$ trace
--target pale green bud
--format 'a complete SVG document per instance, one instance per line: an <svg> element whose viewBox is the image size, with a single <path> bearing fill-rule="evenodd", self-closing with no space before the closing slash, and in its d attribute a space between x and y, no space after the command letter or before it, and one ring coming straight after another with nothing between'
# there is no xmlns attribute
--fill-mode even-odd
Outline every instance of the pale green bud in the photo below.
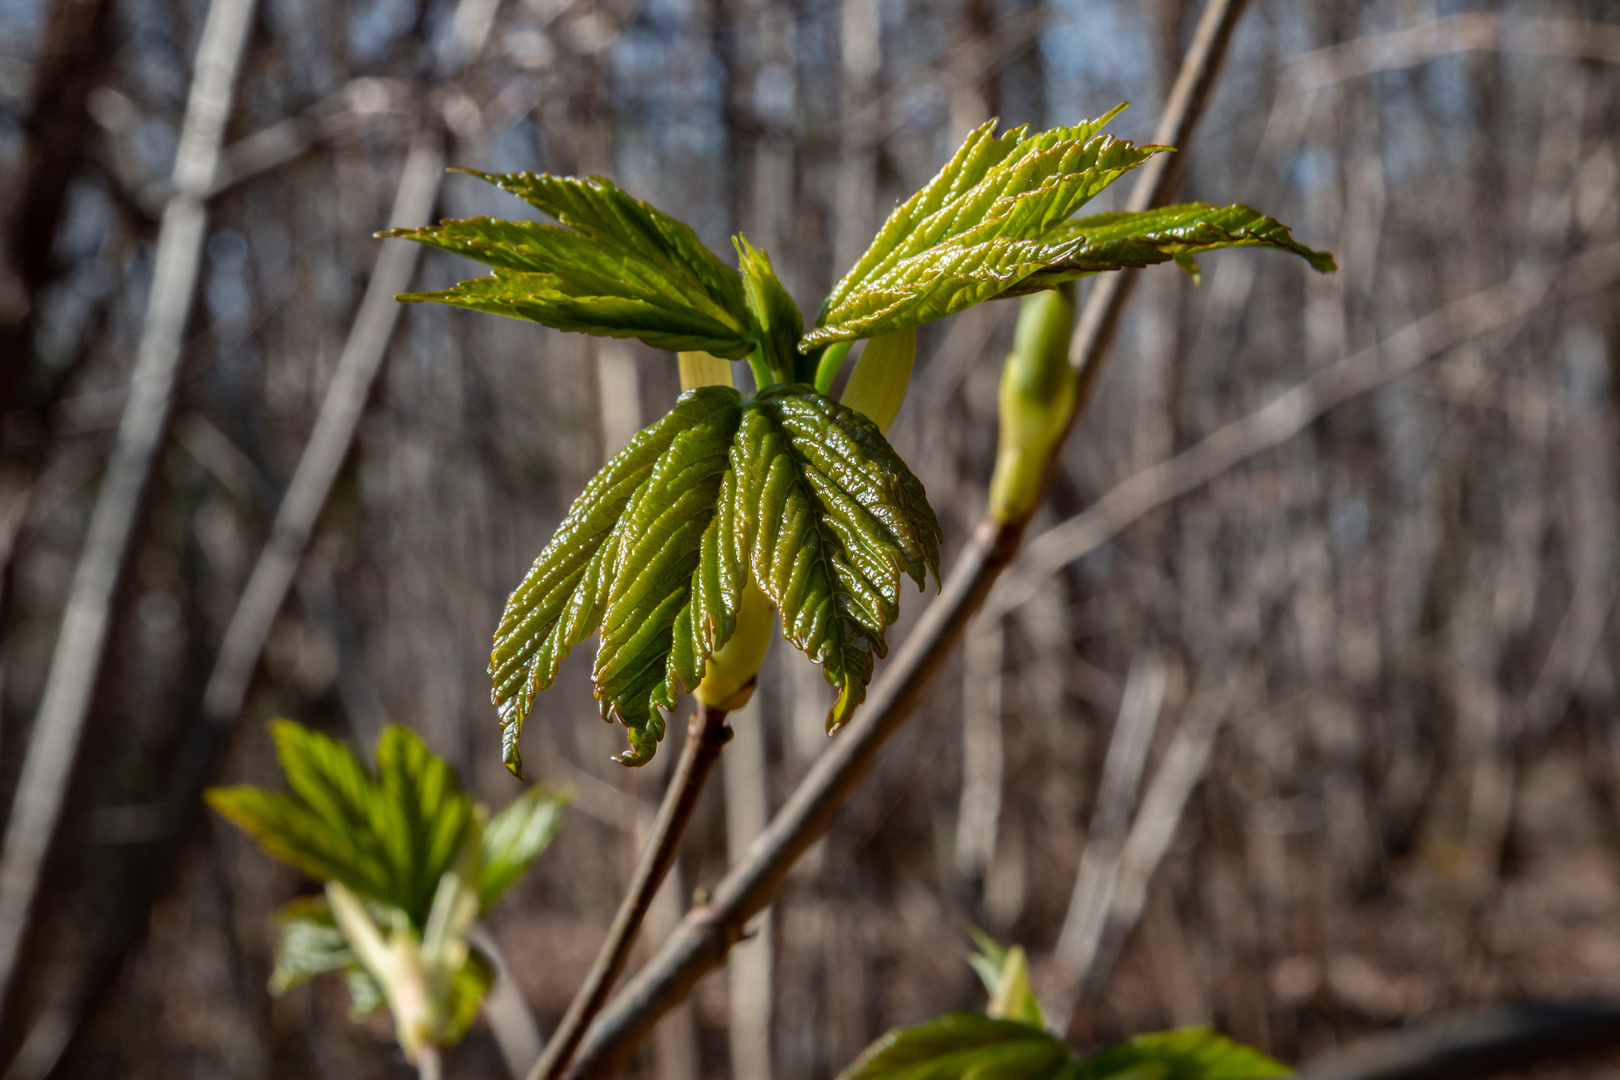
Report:
<svg viewBox="0 0 1620 1080"><path fill-rule="evenodd" d="M1067 356L1072 329L1072 310L1066 289L1053 289L1028 295L1022 299L1013 348L1005 363L998 395L1000 428L997 460L990 487L989 512L995 520L1006 523L1024 521L1035 511L1050 458L1067 427L1076 402L1078 382Z"/></svg>

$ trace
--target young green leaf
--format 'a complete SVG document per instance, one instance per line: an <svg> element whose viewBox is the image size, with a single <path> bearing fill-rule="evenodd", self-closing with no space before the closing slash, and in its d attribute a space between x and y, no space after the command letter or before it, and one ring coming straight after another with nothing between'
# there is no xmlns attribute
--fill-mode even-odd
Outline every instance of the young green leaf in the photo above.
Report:
<svg viewBox="0 0 1620 1080"><path fill-rule="evenodd" d="M574 798L572 789L554 793L538 783L516 799L490 821L483 830L483 866L479 888L481 912L487 912L523 874L539 855L548 847L561 825L564 809Z"/></svg>
<svg viewBox="0 0 1620 1080"><path fill-rule="evenodd" d="M441 876L451 866L462 838L474 821L473 807L451 769L406 728L390 725L378 743L378 777L374 779L354 754L340 742L287 721L278 721L271 728L292 793L275 793L249 787L211 789L206 795L211 806L255 837L269 854L294 865L317 881L339 881L365 899L401 909L420 930Z"/></svg>
<svg viewBox="0 0 1620 1080"><path fill-rule="evenodd" d="M451 1045L459 1041L476 1018L479 1006L495 981L495 969L486 957L475 949L469 951L466 960L451 980L444 1023L440 1038L445 1045Z"/></svg>
<svg viewBox="0 0 1620 1080"><path fill-rule="evenodd" d="M1018 1021L1043 1030L1046 1024L1044 1012L1031 984L1028 960L1022 946L1013 946L1008 952L985 1012L992 1017Z"/></svg>
<svg viewBox="0 0 1620 1080"><path fill-rule="evenodd" d="M483 262L495 269L492 276L463 282L445 291L400 295L401 301L432 301L531 320L559 329L603 336L639 338L655 348L703 351L733 360L746 356L753 348L753 336L741 278L700 242L690 227L636 199L605 179L564 177L530 173L488 174L473 172L556 219L561 225L476 218L413 229L394 229L379 235L410 239Z"/></svg>
<svg viewBox="0 0 1620 1080"><path fill-rule="evenodd" d="M1291 1075L1292 1069L1251 1048L1238 1044L1207 1027L1196 1027L1139 1036L1085 1060L1072 1075L1072 1080L1259 1080Z"/></svg>
<svg viewBox="0 0 1620 1080"><path fill-rule="evenodd" d="M734 238L749 308L759 332L764 361L774 382L791 383L798 356L796 348L803 331L803 316L774 271L767 254L752 247L744 237L740 235Z"/></svg>
<svg viewBox="0 0 1620 1080"><path fill-rule="evenodd" d="M821 308L816 329L805 336L800 349L914 327L990 299L1050 264L1056 253L1044 236L1122 175L1167 147L1139 146L1097 133L1124 105L1096 120L1031 136L1025 126L996 137L994 119L974 131L952 159L929 184L893 212L865 254L836 286Z"/></svg>
<svg viewBox="0 0 1620 1080"><path fill-rule="evenodd" d="M277 942L274 967L269 986L271 993L278 996L317 975L344 970L356 965L358 961L335 922L324 896L302 898L282 907L276 912Z"/></svg>
<svg viewBox="0 0 1620 1080"><path fill-rule="evenodd" d="M616 718L628 728L631 749L618 759L635 766L650 759L665 727L659 709L672 710L681 691L699 684L709 655L731 638L743 586L752 579L783 615L784 636L820 664L841 695L829 715L829 728L843 723L863 697L875 654L884 654L884 631L896 618L901 571L922 585L926 573L937 573L940 530L920 484L868 419L802 385L771 386L751 400L724 386L705 386L684 393L671 413L641 433L592 480L511 598L496 637L490 668L510 767L518 770L517 737L537 693L550 685L568 649L601 627L594 677L604 719Z"/></svg>
<svg viewBox="0 0 1620 1080"><path fill-rule="evenodd" d="M345 970L345 979L351 1002L351 1019L357 1022L365 1020L376 1013L386 1005L386 996L374 977L361 966L357 965Z"/></svg>
<svg viewBox="0 0 1620 1080"><path fill-rule="evenodd" d="M1008 949L978 927L970 926L968 931L979 951L968 954L967 962L979 977L987 993L993 995L1001 978L1001 973L1008 956Z"/></svg>
<svg viewBox="0 0 1620 1080"><path fill-rule="evenodd" d="M1290 1069L1250 1048L1243 1047L1205 1027L1143 1035L1081 1061L1066 1044L1044 1030L1028 1024L969 1013L955 1013L915 1027L891 1031L869 1047L837 1080L1134 1080L1263 1080L1292 1074Z"/></svg>
<svg viewBox="0 0 1620 1080"><path fill-rule="evenodd" d="M995 1019L976 1013L953 1013L916 1027L892 1030L866 1049L855 1062L839 1074L838 1080L1062 1080L1075 1063L1073 1052L1062 1042L1042 1029L1015 1021Z"/></svg>
<svg viewBox="0 0 1620 1080"><path fill-rule="evenodd" d="M1331 254L1314 250L1296 242L1287 226L1242 204L1223 207L1194 203L1159 208L1137 213L1122 212L1089 216L1066 222L1045 235L1042 240L1053 248L1053 263L1021 281L1010 293L1039 290L1085 274L1152 265L1173 259L1194 274L1193 255L1224 248L1261 246L1291 252L1305 258L1317 272L1332 272L1336 267Z"/></svg>
<svg viewBox="0 0 1620 1080"><path fill-rule="evenodd" d="M350 993L352 1018L361 1020L373 1014L385 1004L385 995L376 981L360 962L337 925L325 896L302 897L284 906L276 912L278 938L274 968L269 985L270 993L279 996L317 975L333 972L343 972Z"/></svg>

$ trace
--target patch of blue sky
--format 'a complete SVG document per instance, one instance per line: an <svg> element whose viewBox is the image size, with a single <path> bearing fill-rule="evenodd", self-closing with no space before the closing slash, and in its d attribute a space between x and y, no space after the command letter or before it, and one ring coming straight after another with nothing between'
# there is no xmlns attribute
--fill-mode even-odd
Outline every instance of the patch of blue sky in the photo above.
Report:
<svg viewBox="0 0 1620 1080"><path fill-rule="evenodd" d="M1112 126L1116 133L1138 139L1148 136L1158 112L1161 93L1154 80L1158 65L1140 6L1105 0L1054 0L1052 20L1038 42L1045 77L1048 108L1053 121L1070 123L1096 116L1124 100L1132 101L1132 108Z"/></svg>
<svg viewBox="0 0 1620 1080"><path fill-rule="evenodd" d="M379 64L387 57L395 42L413 27L416 17L416 7L410 0L355 0L349 11L348 28L348 57L355 66L362 69L369 69Z"/></svg>
<svg viewBox="0 0 1620 1080"><path fill-rule="evenodd" d="M0 0L0 56L17 57L32 56L37 45L37 38L43 24L46 0Z"/></svg>

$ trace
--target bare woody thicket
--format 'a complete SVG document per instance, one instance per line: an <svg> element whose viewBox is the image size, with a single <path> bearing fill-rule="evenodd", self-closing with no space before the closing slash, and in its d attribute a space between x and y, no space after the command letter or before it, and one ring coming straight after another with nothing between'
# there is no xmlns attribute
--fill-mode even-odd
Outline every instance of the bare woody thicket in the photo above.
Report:
<svg viewBox="0 0 1620 1080"><path fill-rule="evenodd" d="M999 393L1000 441L988 502L995 521L1019 526L1030 516L1080 397L1069 355L1074 281L1082 276L1173 261L1196 277L1195 255L1227 247L1260 246L1294 252L1325 273L1334 260L1295 242L1286 226L1245 206L1189 204L1076 218L1075 213L1117 179L1169 147L1133 144L1101 132L1119 108L1094 121L1033 134L1023 127L996 136L994 120L974 131L937 177L897 208L807 326L765 254L736 236L737 270L703 245L691 228L599 178L476 173L554 219L556 223L475 218L389 232L483 262L494 272L440 292L402 295L531 320L561 330L637 340L678 354L684 392L668 413L641 432L590 481L508 602L489 663L508 767L519 774L522 723L572 647L599 634L592 681L603 719L624 724L630 746L617 760L639 767L653 757L680 696L692 693L699 711L638 872L596 964L531 1077L560 1077L621 968L706 776L726 738L725 715L747 701L779 620L782 636L821 667L835 694L826 723L833 734L859 709L899 610L901 577L938 580L941 530L921 483L884 437L905 399L920 326L992 299L1024 297ZM1205 1031L1150 1038L1083 1062L1046 1031L1020 952L984 943L975 964L994 994L988 1016L961 1014L884 1038L845 1073L852 1077L954 1078L986 1069L1005 1078L1100 1077L1125 1073L1210 1080L1260 1080L1280 1067ZM327 906L362 968L376 972L332 899ZM837 400L829 395L852 344L867 341ZM731 361L748 361L752 393L733 387ZM215 803L265 837L237 805Z"/></svg>

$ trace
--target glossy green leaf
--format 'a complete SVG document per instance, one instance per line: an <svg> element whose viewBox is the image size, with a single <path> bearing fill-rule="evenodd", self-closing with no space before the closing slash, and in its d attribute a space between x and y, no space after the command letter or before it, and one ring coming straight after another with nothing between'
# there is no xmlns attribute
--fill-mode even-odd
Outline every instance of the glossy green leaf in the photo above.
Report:
<svg viewBox="0 0 1620 1080"><path fill-rule="evenodd" d="M654 348L703 351L733 360L748 355L754 344L741 277L702 244L690 227L636 199L605 179L564 177L530 173L474 174L529 202L561 224L476 218L413 229L395 229L379 235L407 238L480 261L493 268L493 276L463 282L445 291L400 295L401 301L433 301L535 321L559 329L605 336L639 338Z"/></svg>
<svg viewBox="0 0 1620 1080"><path fill-rule="evenodd" d="M1251 1048L1239 1044L1207 1027L1197 1027L1139 1036L1085 1060L1073 1074L1072 1080L1258 1080L1291 1075L1292 1069Z"/></svg>
<svg viewBox="0 0 1620 1080"><path fill-rule="evenodd" d="M278 793L247 787L212 789L206 795L211 806L255 837L266 852L299 868L317 881L338 880L363 898L403 910L420 930L439 879L453 861L462 837L474 821L473 804L461 789L452 770L407 729L390 725L378 742L378 776L374 778L344 744L289 721L278 721L271 728L292 793Z"/></svg>
<svg viewBox="0 0 1620 1080"><path fill-rule="evenodd" d="M490 821L483 830L483 865L479 888L481 912L487 912L523 874L549 845L560 827L564 810L574 797L571 791L553 792L538 783L516 799Z"/></svg>
<svg viewBox="0 0 1620 1080"><path fill-rule="evenodd" d="M670 414L640 434L591 481L509 601L492 652L493 698L503 722L508 765L518 770L517 737L537 693L550 685L567 650L599 628L602 634L593 674L604 717L625 723L631 747L619 760L636 766L650 759L665 728L660 710L673 709L679 694L701 681L708 657L732 635L743 585L753 579L783 615L784 636L820 663L839 694L828 725L842 724L863 697L875 654L884 654L884 631L897 615L900 572L923 584L925 573L937 573L939 529L920 484L868 419L802 385L772 386L751 400L724 386L704 386L683 394Z"/></svg>
<svg viewBox="0 0 1620 1080"><path fill-rule="evenodd" d="M1136 213L1121 212L1089 216L1066 222L1045 235L1042 240L1052 247L1054 260L1047 268L1031 275L1009 292L1023 292L1048 287L1085 274L1152 265L1174 259L1190 272L1196 272L1193 255L1230 247L1268 247L1298 254L1319 272L1332 272L1336 267L1331 254L1317 251L1296 242L1287 226L1244 205L1218 207L1195 202Z"/></svg>
<svg viewBox="0 0 1620 1080"><path fill-rule="evenodd" d="M783 636L823 667L824 676L839 694L826 719L829 733L845 723L864 699L875 656L886 656L885 630L898 616L901 572L923 589L928 573L938 577L938 543L943 537L923 488L870 419L806 386L763 391L747 414L731 458L741 482L743 506L737 530L749 555L749 574L781 614Z"/></svg>
<svg viewBox="0 0 1620 1080"><path fill-rule="evenodd" d="M976 1013L954 1013L916 1027L893 1030L879 1039L839 1076L838 1080L1057 1080L1075 1065L1074 1055L1066 1045L1042 1029L1014 1021L995 1019Z"/></svg>
<svg viewBox="0 0 1620 1080"><path fill-rule="evenodd" d="M1119 177L1166 147L1136 145L1098 133L1120 108L1094 121L1030 135L1026 126L996 137L994 119L974 131L952 159L929 184L893 212L865 254L836 286L821 308L816 329L804 337L800 349L914 327L990 299L1051 264L1055 252L1044 236Z"/></svg>

